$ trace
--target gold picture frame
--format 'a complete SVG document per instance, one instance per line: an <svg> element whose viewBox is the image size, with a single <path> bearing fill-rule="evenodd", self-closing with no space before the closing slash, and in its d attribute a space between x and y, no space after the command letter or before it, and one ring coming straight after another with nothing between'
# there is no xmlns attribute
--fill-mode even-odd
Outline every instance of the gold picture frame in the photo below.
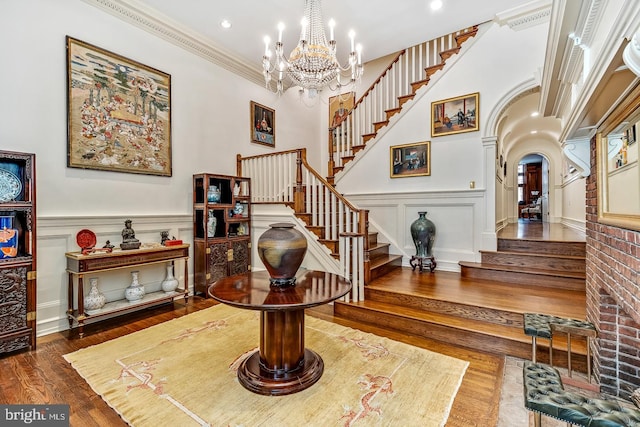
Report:
<svg viewBox="0 0 640 427"><path fill-rule="evenodd" d="M471 132L479 130L479 92L456 97L434 102L431 105L431 133L432 137Z"/></svg>
<svg viewBox="0 0 640 427"><path fill-rule="evenodd" d="M67 166L72 168L93 169L108 171L167 176L172 176L171 127L171 75L88 43L66 36L67 60L67 114L68 120L67 155Z"/></svg>
<svg viewBox="0 0 640 427"><path fill-rule="evenodd" d="M390 148L390 178L399 178L421 176L431 176L430 164L431 162L430 145L430 141L414 143L392 146Z"/></svg>
<svg viewBox="0 0 640 427"><path fill-rule="evenodd" d="M250 100L250 116L251 138L251 142L268 146L275 147L275 110Z"/></svg>

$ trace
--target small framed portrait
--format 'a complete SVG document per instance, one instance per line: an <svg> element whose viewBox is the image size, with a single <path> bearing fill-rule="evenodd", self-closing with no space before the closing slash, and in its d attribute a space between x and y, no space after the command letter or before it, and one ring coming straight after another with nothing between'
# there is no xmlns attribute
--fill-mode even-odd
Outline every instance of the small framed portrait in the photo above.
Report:
<svg viewBox="0 0 640 427"><path fill-rule="evenodd" d="M250 103L250 111L251 141L260 144L275 147L275 110L252 101Z"/></svg>
<svg viewBox="0 0 640 427"><path fill-rule="evenodd" d="M421 142L394 146L390 146L390 178L400 178L418 176L430 176L430 141Z"/></svg>
<svg viewBox="0 0 640 427"><path fill-rule="evenodd" d="M432 120L431 131L432 137L476 131L479 131L479 92L471 94L443 100L432 103Z"/></svg>

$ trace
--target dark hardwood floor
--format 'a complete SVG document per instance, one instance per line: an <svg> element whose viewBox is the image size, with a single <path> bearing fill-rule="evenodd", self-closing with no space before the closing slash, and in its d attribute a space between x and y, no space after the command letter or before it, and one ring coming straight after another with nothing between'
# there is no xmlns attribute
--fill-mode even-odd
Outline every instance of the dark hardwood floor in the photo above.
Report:
<svg viewBox="0 0 640 427"><path fill-rule="evenodd" d="M122 336L144 328L212 306L216 302L192 296L187 303L182 299L173 304L146 310L85 327L85 336L79 339L75 332L67 331L39 337L36 352L24 351L0 357L0 402L7 404L24 404L65 403L71 405L70 426L113 426L126 425L115 412L98 396L63 358L64 354ZM345 319L334 315L332 306L325 306L308 310L308 314L344 325L469 361L469 366L453 405L447 427L496 426L497 420L504 363L504 355L475 350L441 341L382 328L366 323ZM437 292L449 298L464 298L467 303L484 298L477 290L471 290L469 279L463 280L454 273L419 273L403 268L399 274L413 279L401 281L403 286L418 286L425 292ZM500 233L541 239L576 238L570 230L564 230L561 226L532 222L528 224L515 224ZM538 290L531 300L542 307L557 300L553 290ZM584 310L583 304L572 304L566 307L554 307L558 315L579 316ZM510 304L524 304L520 299L507 296L501 301L495 301L491 295L493 305Z"/></svg>

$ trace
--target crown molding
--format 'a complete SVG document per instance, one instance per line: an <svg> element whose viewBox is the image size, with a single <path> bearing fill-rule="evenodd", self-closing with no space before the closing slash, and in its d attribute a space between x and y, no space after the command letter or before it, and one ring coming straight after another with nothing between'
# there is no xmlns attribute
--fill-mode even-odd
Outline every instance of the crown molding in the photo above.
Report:
<svg viewBox="0 0 640 427"><path fill-rule="evenodd" d="M538 0L515 8L510 9L496 15L494 21L501 25L508 25L512 30L517 31L522 30L549 20L551 15L551 1L547 0Z"/></svg>
<svg viewBox="0 0 640 427"><path fill-rule="evenodd" d="M261 86L265 86L262 71L252 66L230 52L226 51L220 47L216 46L214 42L191 31L177 22L134 0L81 0L86 3L96 7L124 21L172 43L205 59L222 68Z"/></svg>

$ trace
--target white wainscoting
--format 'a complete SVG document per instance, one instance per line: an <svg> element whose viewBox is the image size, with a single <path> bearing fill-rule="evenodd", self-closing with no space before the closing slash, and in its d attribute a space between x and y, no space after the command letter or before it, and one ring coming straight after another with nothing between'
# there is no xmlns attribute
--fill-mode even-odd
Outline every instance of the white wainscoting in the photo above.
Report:
<svg viewBox="0 0 640 427"><path fill-rule="evenodd" d="M81 251L76 242L76 233L83 229L89 229L97 235L97 247L103 247L108 239L116 248L122 241L121 233L126 219L130 219L137 238L143 243L159 243L161 239L160 231L169 231L169 235L190 244L189 275L189 286L191 295L193 288L193 251L192 214L183 215L135 216L103 216L37 217L37 335L40 336L68 329L69 325L66 314L68 304L67 297L68 282L65 253ZM125 289L131 282L130 268L97 274L100 289L109 300L122 299ZM166 274L165 263L140 268L140 281L148 292L158 289ZM184 266L178 260L174 274L183 286L184 280ZM85 282L85 292L88 292L88 281Z"/></svg>
<svg viewBox="0 0 640 427"><path fill-rule="evenodd" d="M484 216L483 209L485 192L481 188L472 190L425 192L390 193L378 194L349 194L345 196L359 208L369 210L369 220L371 225L378 230L380 239L391 244L390 253L403 255L403 266L409 267L409 259L416 253L409 226L418 218L418 212L427 211L427 216L436 225L436 235L433 251L437 264L437 270L460 272L459 261L479 262L480 258L479 250L482 246Z"/></svg>

